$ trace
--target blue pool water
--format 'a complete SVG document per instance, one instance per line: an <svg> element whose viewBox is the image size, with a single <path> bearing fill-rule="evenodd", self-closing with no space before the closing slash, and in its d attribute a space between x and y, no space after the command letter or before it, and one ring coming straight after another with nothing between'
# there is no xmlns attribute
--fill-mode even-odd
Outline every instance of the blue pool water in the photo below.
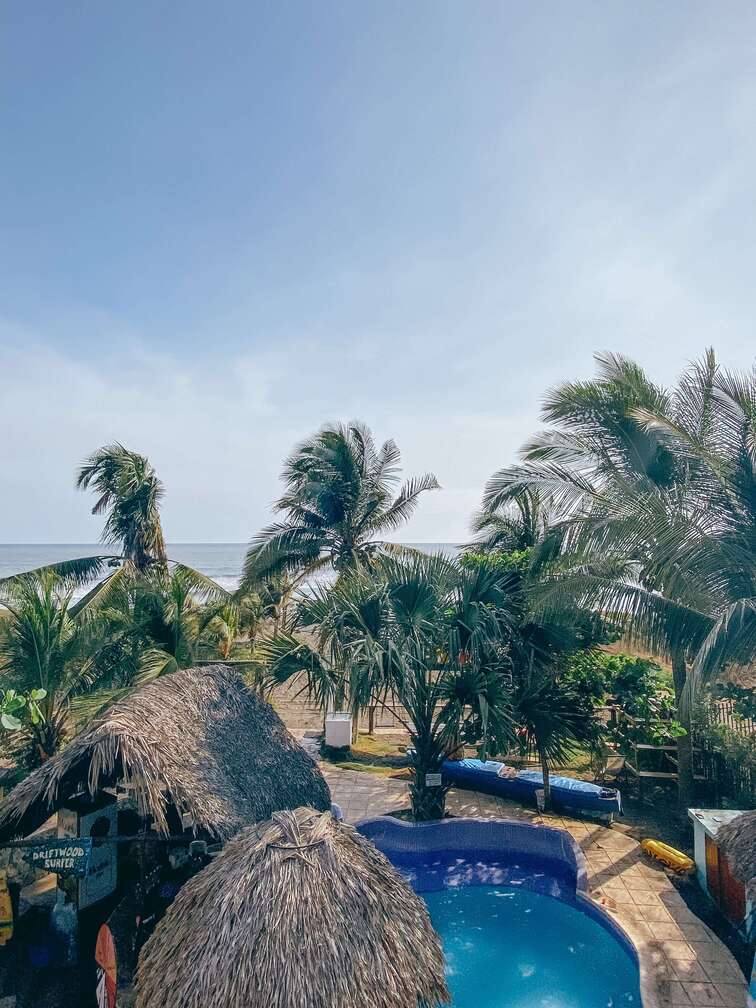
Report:
<svg viewBox="0 0 756 1008"><path fill-rule="evenodd" d="M617 939L594 918L568 902L519 886L490 886L474 884L423 892L433 923L443 942L454 1008L636 1008L641 1005L637 966Z"/></svg>
<svg viewBox="0 0 756 1008"><path fill-rule="evenodd" d="M631 943L604 912L586 899L587 881L584 856L575 840L566 831L514 821L461 818L412 825L386 816L361 822L357 829L376 844L426 902L433 923L443 943L454 1008L641 1008L638 960Z"/></svg>

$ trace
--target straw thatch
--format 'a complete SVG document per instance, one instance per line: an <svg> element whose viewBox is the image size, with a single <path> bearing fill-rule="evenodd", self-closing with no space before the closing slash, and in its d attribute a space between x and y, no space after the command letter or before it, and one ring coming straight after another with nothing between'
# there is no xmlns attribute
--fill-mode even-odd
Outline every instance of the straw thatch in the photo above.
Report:
<svg viewBox="0 0 756 1008"><path fill-rule="evenodd" d="M331 815L300 809L276 813L271 821L241 831L211 864L185 884L141 952L136 979L136 1008L163 1008L167 1003L189 1008L254 1008L415 1008L448 1002L441 947L424 905L381 852L352 827L336 822Z"/></svg>
<svg viewBox="0 0 756 1008"><path fill-rule="evenodd" d="M181 670L140 688L111 706L57 754L18 785L0 805L0 840L30 832L84 785L93 794L99 789L122 781L131 786L141 814L152 816L159 831L169 833L167 814L170 806L189 816L194 827L224 840L248 824L269 818L274 810L307 804L322 810L331 808L328 786L310 756L296 743L272 708L253 694L238 675L226 665Z"/></svg>
<svg viewBox="0 0 756 1008"><path fill-rule="evenodd" d="M732 873L737 879L745 884L751 898L756 899L756 810L744 813L720 828L717 832L717 844L727 857Z"/></svg>

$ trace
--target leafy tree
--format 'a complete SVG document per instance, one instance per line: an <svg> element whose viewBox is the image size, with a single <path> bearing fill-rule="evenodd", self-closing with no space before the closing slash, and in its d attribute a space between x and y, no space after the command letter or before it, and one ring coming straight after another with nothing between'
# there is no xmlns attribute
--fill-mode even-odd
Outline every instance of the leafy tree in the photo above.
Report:
<svg viewBox="0 0 756 1008"><path fill-rule="evenodd" d="M596 683L591 691L576 687L575 679L564 672L581 655L586 663L597 646L613 641L617 635L616 628L587 608L571 606L559 611L552 610L546 619L530 604L533 588L538 585L542 570L536 547L508 552L495 549L484 552L466 552L460 563L468 569L499 571L503 575L510 600L511 616L507 630L507 650L514 690L512 701L514 721L519 725L519 740L533 745L538 753L544 777L544 799L548 808L550 801L549 763L564 759L581 744L596 744L600 735L600 727L595 714L596 701L604 694ZM544 543L549 533L549 526L544 524L540 532L540 541Z"/></svg>
<svg viewBox="0 0 756 1008"><path fill-rule="evenodd" d="M203 647L218 645L218 636L207 630L218 613L216 605L205 611L195 598L195 579L184 568L180 567L158 578L147 576L125 580L108 593L107 605L96 609L100 640L98 649L91 657L89 669L90 688L71 702L71 709L77 719L88 720L109 706L115 699L158 677L195 664ZM77 614L78 620L86 625L92 622L92 617L84 611Z"/></svg>
<svg viewBox="0 0 756 1008"><path fill-rule="evenodd" d="M264 642L260 648L275 684L301 676L312 693L325 705L347 703L357 712L375 699L390 696L405 708L412 747L413 779L410 790L414 817L423 820L443 816L446 789L427 784L427 775L438 772L446 754L464 743L480 745L483 754L491 739L511 738L508 662L503 644L509 601L505 587L506 575L491 569L468 570L442 557L417 556L403 560L379 558L369 571L361 568L343 574L334 586L313 589L298 605L296 629L315 635L313 644L294 633Z"/></svg>
<svg viewBox="0 0 756 1008"><path fill-rule="evenodd" d="M512 703L516 722L525 731L527 740L533 743L538 754L543 776L544 805L547 810L551 805L550 764L565 762L578 746L595 746L601 735L601 727L590 699L534 662L526 671L517 677Z"/></svg>
<svg viewBox="0 0 756 1008"><path fill-rule="evenodd" d="M70 590L65 579L51 570L44 572L7 586L3 606L6 611L0 621L0 667L6 704L5 717L16 718L24 705L28 716L23 722L24 732L31 740L30 760L34 763L46 760L57 751L69 727L69 698L89 687L93 670L93 656L99 647L99 627L85 626L72 615ZM18 727L11 721L10 728Z"/></svg>
<svg viewBox="0 0 756 1008"><path fill-rule="evenodd" d="M401 527L413 513L423 492L438 488L437 478L430 474L405 482L394 496L401 456L396 444L389 439L377 450L370 431L364 424L352 423L348 425L327 426L297 447L285 464L283 475L286 491L274 506L282 515L281 521L265 529L253 540L245 562L243 587L254 589L261 581L284 572L311 570L330 565L338 572L369 564L380 553L395 549L381 540L384 535Z"/></svg>
<svg viewBox="0 0 756 1008"><path fill-rule="evenodd" d="M488 483L485 506L492 511L527 490L547 496L562 514L540 551L556 561L541 585L540 606L545 613L573 604L597 609L622 622L629 638L670 659L681 720L689 725L688 693L729 664L752 662L756 650L756 472L752 447L756 439L756 372L737 376L720 370L711 351L703 361L686 369L673 392L654 386L635 363L615 355L599 356L599 378L589 382L565 383L547 395L543 413L551 427L524 446L524 463L500 471ZM680 801L683 808L690 804L693 782L690 737L687 733L678 743Z"/></svg>

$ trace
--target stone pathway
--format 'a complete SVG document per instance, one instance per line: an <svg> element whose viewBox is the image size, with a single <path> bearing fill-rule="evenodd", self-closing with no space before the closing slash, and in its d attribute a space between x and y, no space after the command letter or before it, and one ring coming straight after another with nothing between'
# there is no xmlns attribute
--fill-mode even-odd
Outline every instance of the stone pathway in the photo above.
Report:
<svg viewBox="0 0 756 1008"><path fill-rule="evenodd" d="M639 953L644 1008L713 1005L722 1008L746 1008L746 982L733 957L711 930L689 910L662 867L644 856L638 843L616 823L611 829L588 821L555 815L542 815L513 802L475 792L451 790L447 799L447 809L456 815L517 819L566 829L577 841L586 856L591 896L613 916L633 941ZM341 806L346 821L352 823L409 806L407 782L319 764L328 781L334 801Z"/></svg>

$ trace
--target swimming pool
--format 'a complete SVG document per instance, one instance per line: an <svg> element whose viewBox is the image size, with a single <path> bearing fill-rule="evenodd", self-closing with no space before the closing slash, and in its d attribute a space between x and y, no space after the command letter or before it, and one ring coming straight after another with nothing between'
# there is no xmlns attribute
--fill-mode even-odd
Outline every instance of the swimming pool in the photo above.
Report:
<svg viewBox="0 0 756 1008"><path fill-rule="evenodd" d="M454 1008L640 1008L638 957L626 937L606 915L585 897L586 881L583 858L573 839L563 831L500 820L457 819L440 823L406 824L385 816L359 824L358 828L382 850L426 901L434 925L443 942Z"/></svg>

